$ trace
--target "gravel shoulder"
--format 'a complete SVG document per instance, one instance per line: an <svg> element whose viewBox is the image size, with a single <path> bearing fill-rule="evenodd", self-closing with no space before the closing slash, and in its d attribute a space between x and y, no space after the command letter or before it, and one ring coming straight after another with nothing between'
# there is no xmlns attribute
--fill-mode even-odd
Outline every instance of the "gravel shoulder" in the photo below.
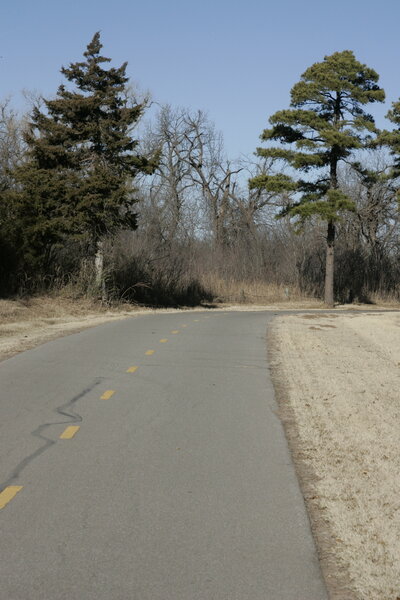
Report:
<svg viewBox="0 0 400 600"><path fill-rule="evenodd" d="M272 374L283 421L302 485L319 551L322 566L332 599L395 600L400 597L400 502L399 485L400 457L398 442L400 423L400 312L361 314L310 314L276 317L270 333Z"/></svg>

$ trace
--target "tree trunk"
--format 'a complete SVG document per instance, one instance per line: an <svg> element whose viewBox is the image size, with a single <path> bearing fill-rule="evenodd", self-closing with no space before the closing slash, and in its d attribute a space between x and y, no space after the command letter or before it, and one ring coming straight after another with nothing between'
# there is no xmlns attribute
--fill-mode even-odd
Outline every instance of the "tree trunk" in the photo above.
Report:
<svg viewBox="0 0 400 600"><path fill-rule="evenodd" d="M107 301L105 283L104 272L104 250L102 241L97 241L96 245L95 264L95 279L96 289L101 297L102 303Z"/></svg>
<svg viewBox="0 0 400 600"><path fill-rule="evenodd" d="M325 288L324 301L328 308L334 308L334 262L335 230L335 225L333 220L328 221L327 236L326 261L325 272ZM337 165L338 165L339 148L337 146L333 146L331 153L330 170L330 188L334 190L338 189ZM336 97L335 114L334 123L336 124L340 118L340 112L341 96L337 91Z"/></svg>
<svg viewBox="0 0 400 600"><path fill-rule="evenodd" d="M328 222L327 239L326 257L325 276L325 289L324 300L327 307L332 308L334 307L334 257L335 235L335 225L332 221Z"/></svg>

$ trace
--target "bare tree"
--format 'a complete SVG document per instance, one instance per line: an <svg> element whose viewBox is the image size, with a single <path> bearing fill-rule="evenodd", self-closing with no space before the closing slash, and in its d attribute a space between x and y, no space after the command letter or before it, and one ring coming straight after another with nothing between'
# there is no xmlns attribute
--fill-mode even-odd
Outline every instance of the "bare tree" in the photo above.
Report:
<svg viewBox="0 0 400 600"><path fill-rule="evenodd" d="M378 155L363 164L355 163L342 173L342 187L350 196L355 204L355 210L352 218L348 219L349 230L348 235L352 232L354 237L359 238L372 254L379 256L390 250L394 239L398 239L399 233L399 219L397 197L398 182L391 177L389 166L383 155Z"/></svg>
<svg viewBox="0 0 400 600"><path fill-rule="evenodd" d="M236 183L236 176L243 168L236 167L225 157L222 136L201 110L191 114L188 110L184 116L186 147L181 159L190 167L190 178L200 192L207 218L208 217L214 245L217 249L222 249L228 246L229 233L228 226L231 219L231 199Z"/></svg>
<svg viewBox="0 0 400 600"><path fill-rule="evenodd" d="M0 190L10 189L13 185L13 179L12 172L15 166L21 161L24 151L24 145L22 133L25 124L25 120L19 117L17 113L11 108L9 100L5 100L0 105Z"/></svg>
<svg viewBox="0 0 400 600"><path fill-rule="evenodd" d="M146 226L151 228L158 239L164 243L170 243L176 239L181 239L186 236L189 223L190 206L193 202L193 196L192 191L194 184L190 176L190 166L182 159L182 155L186 155L186 145L184 115L181 110L175 110L168 105L162 107L156 118L155 123L148 127L145 137L146 151L157 150L160 156L158 167L153 177L141 187L144 201L142 216L146 215Z"/></svg>

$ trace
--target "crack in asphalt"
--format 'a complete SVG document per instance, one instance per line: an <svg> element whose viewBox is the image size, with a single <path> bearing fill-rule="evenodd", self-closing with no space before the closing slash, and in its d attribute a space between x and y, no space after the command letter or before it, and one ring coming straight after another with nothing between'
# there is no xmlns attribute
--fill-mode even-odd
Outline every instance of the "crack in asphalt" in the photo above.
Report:
<svg viewBox="0 0 400 600"><path fill-rule="evenodd" d="M75 423L82 422L82 416L78 413L71 410L71 407L84 397L103 381L104 378L99 377L88 387L68 401L58 407L53 411L67 418L68 420L46 423L41 425L31 432L31 435L44 441L43 445L19 462L8 477L5 482L0 483L0 492L13 483L18 479L21 473L27 466L51 447L56 444L58 440L51 439L42 434L44 430L55 425L67 423Z"/></svg>

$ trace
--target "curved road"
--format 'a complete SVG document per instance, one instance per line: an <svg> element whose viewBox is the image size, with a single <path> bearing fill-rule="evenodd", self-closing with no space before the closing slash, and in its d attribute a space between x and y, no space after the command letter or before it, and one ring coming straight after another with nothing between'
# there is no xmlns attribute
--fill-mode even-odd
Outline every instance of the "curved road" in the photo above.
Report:
<svg viewBox="0 0 400 600"><path fill-rule="evenodd" d="M327 599L303 502L275 406L266 357L265 327L274 314L265 312L204 312L161 313L118 321L51 342L1 363L0 455L0 600L322 600Z"/></svg>

